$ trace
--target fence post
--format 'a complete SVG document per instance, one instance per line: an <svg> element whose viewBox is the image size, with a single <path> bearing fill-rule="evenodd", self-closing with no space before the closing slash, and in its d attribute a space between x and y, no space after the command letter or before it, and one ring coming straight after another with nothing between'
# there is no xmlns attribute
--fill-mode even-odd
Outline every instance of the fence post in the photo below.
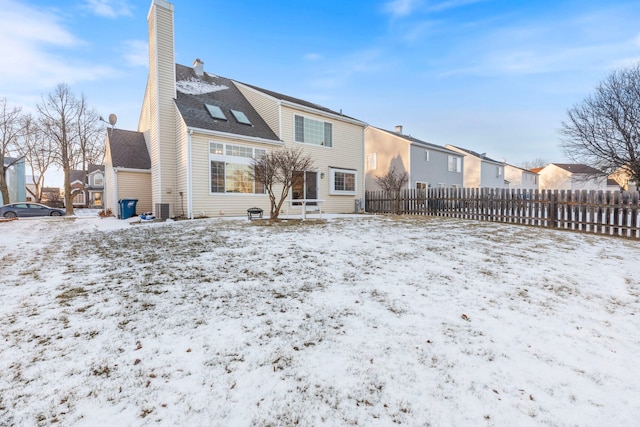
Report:
<svg viewBox="0 0 640 427"><path fill-rule="evenodd" d="M552 193L549 189L548 193L549 199L549 210L548 214L549 218L549 222L548 224L550 228L556 228L557 224L556 225L557 213L556 200L559 192L555 189Z"/></svg>

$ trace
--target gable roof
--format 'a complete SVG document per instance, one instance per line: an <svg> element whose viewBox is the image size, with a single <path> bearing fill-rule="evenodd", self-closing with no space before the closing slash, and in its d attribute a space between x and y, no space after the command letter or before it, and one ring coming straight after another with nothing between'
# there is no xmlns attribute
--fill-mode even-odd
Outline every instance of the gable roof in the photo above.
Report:
<svg viewBox="0 0 640 427"><path fill-rule="evenodd" d="M90 164L88 165L87 174L89 174L100 171L100 172L104 172L105 170L105 166L103 165Z"/></svg>
<svg viewBox="0 0 640 427"><path fill-rule="evenodd" d="M380 128L374 126L370 126L370 127L400 138L407 140L413 144L421 146L425 148L435 149L441 151L448 153L455 154L460 154L456 152L445 147L434 144L424 141L420 140L409 135L404 134Z"/></svg>
<svg viewBox="0 0 640 427"><path fill-rule="evenodd" d="M605 173L599 170L589 166L582 164L567 164L551 163L554 165L573 174L599 175L606 175Z"/></svg>
<svg viewBox="0 0 640 427"><path fill-rule="evenodd" d="M107 139L110 149L112 165L115 168L142 169L151 169L151 162L144 137L143 133L139 132L116 129L109 129L107 132Z"/></svg>
<svg viewBox="0 0 640 427"><path fill-rule="evenodd" d="M197 75L192 67L176 64L176 96L175 103L183 119L188 127L263 139L278 142L278 137L230 79L210 74L205 72L201 77ZM227 120L212 117L205 104L219 107ZM231 110L239 111L245 114L252 125L241 124Z"/></svg>
<svg viewBox="0 0 640 427"><path fill-rule="evenodd" d="M538 173L538 169L526 169L518 166L512 165L508 163L504 163L505 167L508 167L506 166L516 169L518 169L523 172L537 175ZM540 171L543 168L539 168Z"/></svg>
<svg viewBox="0 0 640 427"><path fill-rule="evenodd" d="M339 116L345 119L352 120L365 124L358 119L342 114L342 112L338 112L314 103L297 98L286 95L273 91L261 88L257 86L241 82L238 82L241 84L270 96L279 100L284 101L301 106L313 109L333 115Z"/></svg>
<svg viewBox="0 0 640 427"><path fill-rule="evenodd" d="M463 148L449 144L450 146L470 155L478 158L482 160L496 163L500 164L504 164L503 162L492 159L488 157L483 153L481 154L474 151Z"/></svg>

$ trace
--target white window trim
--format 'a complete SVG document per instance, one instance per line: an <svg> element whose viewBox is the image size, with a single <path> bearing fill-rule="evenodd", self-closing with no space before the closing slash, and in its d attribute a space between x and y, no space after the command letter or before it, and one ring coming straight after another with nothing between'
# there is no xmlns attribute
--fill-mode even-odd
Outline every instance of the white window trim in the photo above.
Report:
<svg viewBox="0 0 640 427"><path fill-rule="evenodd" d="M462 173L462 158L458 156L450 155L449 154L448 161L448 172L457 173ZM449 161L452 157L456 159L455 169L453 170L450 168Z"/></svg>
<svg viewBox="0 0 640 427"><path fill-rule="evenodd" d="M366 162L367 162L366 166L366 170L377 170L377 152L373 152L375 153L370 153L366 155Z"/></svg>
<svg viewBox="0 0 640 427"><path fill-rule="evenodd" d="M357 170L347 169L333 168L329 167L330 175L330 182L329 195L357 195L358 181ZM335 174L336 172L354 175L354 191L335 190Z"/></svg>
<svg viewBox="0 0 640 427"><path fill-rule="evenodd" d="M208 191L210 196L229 196L236 197L259 196L267 196L266 190L264 193L255 193L255 179L253 185L253 192L249 193L219 192L211 192L211 162L214 161L223 162L225 165L225 174L226 172L226 164L252 165L252 158L237 156L227 155L227 145L244 147L252 149L253 155L256 156L256 150L262 150L266 152L267 150L263 148L231 143L227 143L213 140L208 140L208 147L209 152L208 163ZM211 144L219 144L223 145L223 154L211 154Z"/></svg>
<svg viewBox="0 0 640 427"><path fill-rule="evenodd" d="M315 117L305 115L296 113L294 113L293 122L293 140L295 143L309 145L307 146L321 147L331 149L334 147L334 123L329 121L319 119ZM323 123L323 133L324 131L324 124L331 124L331 145L325 145L325 141L321 144L314 144L309 142L301 141L296 140L296 116L302 117L303 119L307 119Z"/></svg>

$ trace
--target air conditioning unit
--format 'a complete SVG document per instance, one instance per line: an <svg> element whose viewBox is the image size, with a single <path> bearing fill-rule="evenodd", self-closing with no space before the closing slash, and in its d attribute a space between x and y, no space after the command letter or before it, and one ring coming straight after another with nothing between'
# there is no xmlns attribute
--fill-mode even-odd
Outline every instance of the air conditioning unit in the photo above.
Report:
<svg viewBox="0 0 640 427"><path fill-rule="evenodd" d="M155 206L155 214L156 218L161 219L169 219L173 217L172 206L171 204L167 203L156 203Z"/></svg>

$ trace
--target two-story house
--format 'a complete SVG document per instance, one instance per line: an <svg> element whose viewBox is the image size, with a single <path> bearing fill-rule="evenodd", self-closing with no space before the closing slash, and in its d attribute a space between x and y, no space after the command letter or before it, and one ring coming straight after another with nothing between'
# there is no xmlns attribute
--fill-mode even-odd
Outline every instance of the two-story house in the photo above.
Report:
<svg viewBox="0 0 640 427"><path fill-rule="evenodd" d="M480 153L470 150L447 144L445 148L452 150L464 156L464 170L463 174L464 182L463 186L466 188L505 188L504 163L487 157L485 153Z"/></svg>
<svg viewBox="0 0 640 427"><path fill-rule="evenodd" d="M368 126L365 130L365 184L367 191L375 191L380 189L377 183L377 177L384 176L393 168L400 173L406 172L408 176L407 189L425 189L433 187L451 187L458 188L463 186L463 156L456 152L441 146L422 141L409 135L404 134L402 126L396 126L395 131L384 130L373 126Z"/></svg>
<svg viewBox="0 0 640 427"><path fill-rule="evenodd" d="M511 189L535 190L539 189L539 177L537 173L531 170L524 169L504 162L504 167L505 187Z"/></svg>
<svg viewBox="0 0 640 427"><path fill-rule="evenodd" d="M582 164L571 164L551 163L543 168L538 172L540 177L540 189L559 190L600 190L604 191L608 190L608 178L606 173L592 167Z"/></svg>
<svg viewBox="0 0 640 427"><path fill-rule="evenodd" d="M103 208L103 194L105 182L105 178L104 173L105 169L104 165L97 165L89 164L86 172L81 170L74 170L70 171L70 183L73 196L72 201L75 208Z"/></svg>
<svg viewBox="0 0 640 427"><path fill-rule="evenodd" d="M148 187L138 187L135 194L150 198L151 209L157 217L243 215L250 206L269 210L269 199L263 186L251 177L251 159L283 147L301 149L313 159L313 166L310 170L298 171L299 177L289 197L322 200L322 211L330 213L354 212L355 200L364 198L364 122L310 102L206 72L202 61L197 58L192 67L176 64L174 49L174 5L164 0L153 0L148 17L149 33L149 75L137 132L114 132L106 152L107 199L106 206L116 212L119 199L124 193L134 195L132 191L122 192L123 170L141 183L148 177ZM117 151L127 146L114 140L123 136L141 148L143 140L149 160L148 170L143 163L118 171L113 160L122 157Z"/></svg>

